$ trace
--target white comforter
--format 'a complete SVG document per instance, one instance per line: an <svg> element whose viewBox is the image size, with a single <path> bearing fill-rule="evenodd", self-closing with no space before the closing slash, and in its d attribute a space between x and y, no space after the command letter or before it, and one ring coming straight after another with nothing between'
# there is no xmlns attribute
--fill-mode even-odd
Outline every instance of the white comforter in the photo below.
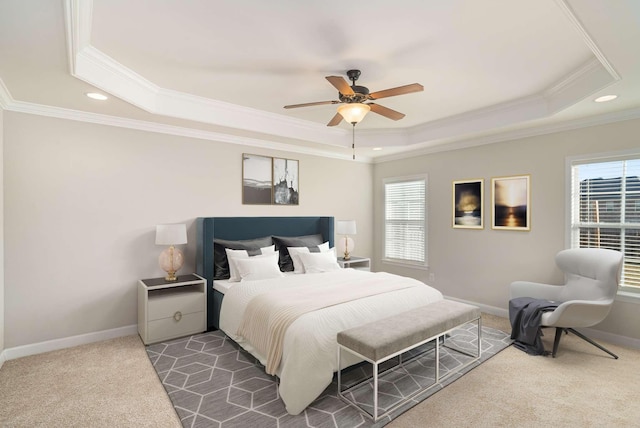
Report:
<svg viewBox="0 0 640 428"><path fill-rule="evenodd" d="M326 273L288 276L281 278L240 283L231 287L223 299L220 316L220 329L265 364L267 360L237 334L247 304L254 296L276 289L313 285L321 287L327 284L342 284L347 287L354 282L366 281L373 287L387 281L412 283L413 287L367 297L304 314L291 324L285 335L282 360L277 372L280 379L279 392L288 412L295 415L303 411L331 382L333 374L337 369L337 332L425 305L443 298L440 292L416 280L386 273L372 273L349 269ZM357 363L355 357L343 354L342 367Z"/></svg>

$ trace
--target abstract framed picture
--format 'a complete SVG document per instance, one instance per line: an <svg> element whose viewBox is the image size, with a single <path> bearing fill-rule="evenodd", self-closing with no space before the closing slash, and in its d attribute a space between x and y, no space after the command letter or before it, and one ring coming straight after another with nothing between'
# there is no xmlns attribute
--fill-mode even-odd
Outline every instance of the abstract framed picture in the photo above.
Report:
<svg viewBox="0 0 640 428"><path fill-rule="evenodd" d="M273 181L272 185L273 199L273 203L277 205L299 205L299 161L295 160L280 158L273 158Z"/></svg>
<svg viewBox="0 0 640 428"><path fill-rule="evenodd" d="M268 157L250 154L243 154L243 159L242 204L272 204L272 185L273 181L272 174L272 158Z"/></svg>
<svg viewBox="0 0 640 428"><path fill-rule="evenodd" d="M453 210L452 228L475 229L484 229L483 208L484 179L471 179L473 180L453 181Z"/></svg>
<svg viewBox="0 0 640 428"><path fill-rule="evenodd" d="M519 175L521 176L497 177L492 179L492 229L498 229L524 231L530 231L530 175Z"/></svg>

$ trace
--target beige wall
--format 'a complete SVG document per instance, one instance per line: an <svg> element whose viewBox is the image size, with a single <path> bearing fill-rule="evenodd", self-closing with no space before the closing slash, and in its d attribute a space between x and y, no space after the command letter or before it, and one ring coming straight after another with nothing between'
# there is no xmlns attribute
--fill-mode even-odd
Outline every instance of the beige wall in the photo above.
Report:
<svg viewBox="0 0 640 428"><path fill-rule="evenodd" d="M374 236L375 268L415 277L427 281L429 273L434 273L435 281L428 282L446 295L506 310L509 298L508 289L510 282L520 279L544 282L562 282L562 274L554 265L554 255L565 246L565 164L567 156L639 148L640 120L622 122L459 150L437 153L381 163L374 166ZM429 271L397 267L382 263L383 195L382 179L410 174L428 173ZM490 181L492 177L531 174L531 232L492 230L490 224ZM485 226L483 230L452 229L451 225L452 207L452 180L483 178L485 182ZM640 339L640 319L638 303L617 301L608 319L597 327L603 331L636 339Z"/></svg>
<svg viewBox="0 0 640 428"><path fill-rule="evenodd" d="M479 147L421 156L373 165L296 154L9 112L0 117L4 162L4 252L4 285L0 277L0 304L0 350L88 333L136 324L136 279L163 275L156 262L161 249L153 244L155 224L185 221L189 231L185 271L194 270L196 216L332 215L339 219L355 218L358 222L357 255L374 256L374 267L426 280L430 272L436 276L432 284L449 296L503 309L507 308L509 283L516 279L560 282L561 274L552 263L555 253L564 247L565 230L564 193L566 156L636 148L640 121L630 121ZM382 249L382 178L427 173L429 180L429 272L380 264ZM491 231L489 211L485 212L484 231L451 229L451 181L468 178L485 178L485 208L490 204L490 177L531 173L532 199L532 228L531 232ZM301 204L297 207L245 206L241 204L241 154L245 152L300 159ZM611 315L598 329L637 339L640 318L637 303L617 302Z"/></svg>
<svg viewBox="0 0 640 428"><path fill-rule="evenodd" d="M201 216L302 216L329 215L341 219L356 219L358 223L357 255L371 256L372 250L372 166L348 160L338 160L84 123L5 111L4 123L5 191L5 273L5 344L7 348L136 324L136 281L140 278L157 277L163 274L156 261L161 248L154 245L155 224L181 222L187 223L189 241L185 251L186 263L184 273L195 269L195 218ZM241 202L242 152L300 159L300 206L243 206Z"/></svg>
<svg viewBox="0 0 640 428"><path fill-rule="evenodd" d="M5 304L4 291L5 287L4 278L4 194L4 176L3 171L4 167L3 154L3 149L4 133L3 129L4 115L4 110L0 107L0 367L2 364L2 354L5 347L4 345L5 323Z"/></svg>

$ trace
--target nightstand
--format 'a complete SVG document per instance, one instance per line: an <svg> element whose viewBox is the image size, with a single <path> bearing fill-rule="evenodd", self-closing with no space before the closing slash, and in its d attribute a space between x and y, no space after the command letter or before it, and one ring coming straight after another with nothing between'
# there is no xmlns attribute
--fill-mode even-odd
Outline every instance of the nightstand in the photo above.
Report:
<svg viewBox="0 0 640 428"><path fill-rule="evenodd" d="M138 281L138 331L144 343L149 344L207 331L207 319L206 315L207 301L206 280L195 274L179 275L176 281L167 281L163 278L142 279Z"/></svg>
<svg viewBox="0 0 640 428"><path fill-rule="evenodd" d="M337 263L343 268L354 268L354 269L370 271L371 267L371 263L370 258L352 256L349 260L346 260L342 257L337 258Z"/></svg>

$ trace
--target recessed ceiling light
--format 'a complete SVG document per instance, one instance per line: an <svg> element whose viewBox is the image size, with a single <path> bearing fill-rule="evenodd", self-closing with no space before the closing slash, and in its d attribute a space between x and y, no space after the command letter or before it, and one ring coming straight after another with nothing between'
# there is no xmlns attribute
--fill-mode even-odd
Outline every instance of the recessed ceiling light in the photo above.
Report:
<svg viewBox="0 0 640 428"><path fill-rule="evenodd" d="M93 99L103 101L108 99L108 97L104 95L103 94L90 92L91 93L86 93L86 96Z"/></svg>
<svg viewBox="0 0 640 428"><path fill-rule="evenodd" d="M376 147L371 150L375 151L381 151L382 149L382 147Z"/></svg>
<svg viewBox="0 0 640 428"><path fill-rule="evenodd" d="M605 102L613 100L617 98L617 95L604 95L606 96L602 96L595 99L594 101L599 103L601 102Z"/></svg>

